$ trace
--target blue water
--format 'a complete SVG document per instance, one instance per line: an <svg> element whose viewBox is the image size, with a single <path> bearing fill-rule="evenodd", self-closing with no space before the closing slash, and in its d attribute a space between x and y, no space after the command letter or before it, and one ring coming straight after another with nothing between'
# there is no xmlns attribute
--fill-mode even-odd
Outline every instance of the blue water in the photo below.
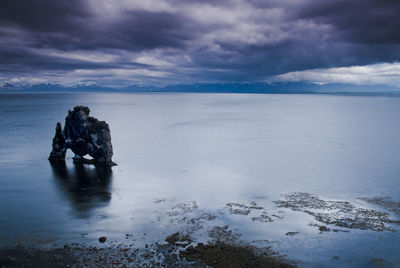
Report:
<svg viewBox="0 0 400 268"><path fill-rule="evenodd" d="M38 93L34 94L0 94L0 239L2 245L83 241L94 241L102 234L115 241L124 242L126 233L147 233L143 241L162 239L171 232L184 227L163 222L166 213L179 203L195 201L202 211L222 215L217 224L227 224L249 240L266 239L273 241L272 247L307 266L330 267L374 267L373 259L381 258L400 266L400 237L398 232L376 232L369 230L352 230L348 233L320 233L308 224L314 222L310 216L288 210L284 220L271 223L255 223L245 216L229 215L224 208L228 202L248 203L254 201L267 208L275 209L272 201L281 198L281 194L293 192L308 192L330 200L346 200L360 205L359 197L389 197L400 201L400 98L390 97L299 95L195 94L133 94ZM57 120L63 122L68 110L77 105L88 105L92 115L110 124L116 166L110 170L72 164L72 153L68 153L66 165L52 165L47 161ZM298 235L291 237L284 235L290 231L299 231ZM340 260L332 259L335 255L340 255Z"/></svg>

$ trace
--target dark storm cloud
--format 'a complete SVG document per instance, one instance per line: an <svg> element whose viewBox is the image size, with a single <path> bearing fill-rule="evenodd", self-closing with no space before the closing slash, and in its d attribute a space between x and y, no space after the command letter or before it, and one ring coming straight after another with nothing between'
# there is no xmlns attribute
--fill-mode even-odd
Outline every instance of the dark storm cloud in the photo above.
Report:
<svg viewBox="0 0 400 268"><path fill-rule="evenodd" d="M350 1L340 0L329 0L327 1L316 1L305 5L300 9L299 16L306 18L311 19L319 23L330 24L336 27L337 33L347 41L362 44L398 44L400 41L400 21L399 17L400 11L400 1L394 0L354 0Z"/></svg>
<svg viewBox="0 0 400 268"><path fill-rule="evenodd" d="M307 69L372 64L382 62L391 62L400 60L400 2L384 0L329 0L325 1L311 0L303 0L295 1L287 0L271 1L251 0L247 2L254 6L256 10L282 10L281 16L271 21L279 26L279 30L287 33L287 37L275 43L259 43L242 46L238 43L221 41L217 43L232 54L216 58L212 55L201 55L199 62L207 66L222 68L226 65L234 69L242 70L243 78L250 77L254 79L266 74L275 74ZM272 22L266 17L252 17L255 23L261 25L267 25ZM275 30L266 30L261 33L265 36L277 34Z"/></svg>
<svg viewBox="0 0 400 268"><path fill-rule="evenodd" d="M29 50L19 49L8 49L0 48L0 72L5 73L27 73L32 72L32 68L36 71L61 70L75 70L78 65L80 69L95 69L114 68L118 68L122 66L130 68L145 68L150 66L143 64L132 62L127 62L122 59L115 63L103 63L101 64L93 62L66 57L62 58L55 56L43 54L39 54Z"/></svg>
<svg viewBox="0 0 400 268"><path fill-rule="evenodd" d="M185 25L189 23L182 15L163 12L152 12L144 10L134 10L121 12L116 19L107 20L91 11L89 5L84 1L77 0L67 1L54 1L48 0L24 1L5 0L0 3L0 25L5 28L20 30L22 34L29 35L31 46L64 49L86 49L109 48L134 49L149 49L161 46L180 46L183 40L190 38L191 32L185 30Z"/></svg>
<svg viewBox="0 0 400 268"><path fill-rule="evenodd" d="M2 0L0 6L0 81L25 76L40 76L44 73L56 72L61 83L63 71L66 77L77 70L85 70L84 74L96 79L108 72L119 81L136 77L143 80L147 77L153 81L195 82L204 81L246 81L263 80L270 76L309 69L359 65L398 61L400 54L400 2L385 0L328 0L324 1L314 0L255 0L241 1L159 0L137 1L73 0L65 1L43 0Z"/></svg>
<svg viewBox="0 0 400 268"><path fill-rule="evenodd" d="M163 12L135 11L131 11L129 12L122 12L120 21L113 23L109 29L110 37L112 39L121 41L121 48L133 48L138 47L144 49L150 49L160 47L180 47L184 46L184 41L189 40L193 38L193 32L188 26L193 26L191 20L179 14L174 14ZM113 47L113 42L109 45ZM115 33L112 29L116 29Z"/></svg>
<svg viewBox="0 0 400 268"><path fill-rule="evenodd" d="M54 31L63 31L76 28L75 19L84 18L90 15L90 13L84 1L76 0L63 1L37 0L20 0L16 1L10 0L3 0L0 4L1 5L0 14L0 25L5 26L17 26L34 31L41 31L45 32Z"/></svg>

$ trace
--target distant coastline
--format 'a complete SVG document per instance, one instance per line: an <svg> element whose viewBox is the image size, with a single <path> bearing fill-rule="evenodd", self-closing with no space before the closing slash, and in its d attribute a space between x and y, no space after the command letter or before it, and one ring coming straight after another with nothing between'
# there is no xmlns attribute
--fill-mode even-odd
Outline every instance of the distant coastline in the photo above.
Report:
<svg viewBox="0 0 400 268"><path fill-rule="evenodd" d="M381 85L361 85L334 83L321 84L300 82L276 82L270 83L260 82L258 83L242 83L208 84L204 83L200 84L187 84L159 86L140 86L134 85L118 88L98 86L93 84L89 85L85 85L65 86L57 84L14 85L12 84L6 84L0 85L0 93L55 93L59 92L66 93L82 92L87 93L98 93L102 92L121 93L182 93L227 93L262 94L322 94L355 95L375 95L400 96L400 88L395 86Z"/></svg>

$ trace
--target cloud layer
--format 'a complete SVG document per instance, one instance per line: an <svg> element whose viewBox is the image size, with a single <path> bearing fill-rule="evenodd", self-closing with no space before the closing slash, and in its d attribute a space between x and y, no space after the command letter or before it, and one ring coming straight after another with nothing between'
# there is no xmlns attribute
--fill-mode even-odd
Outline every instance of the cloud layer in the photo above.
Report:
<svg viewBox="0 0 400 268"><path fill-rule="evenodd" d="M304 81L324 84L327 83L349 83L357 85L371 85L383 84L393 86L400 86L400 63L383 63L381 64L376 64L364 66L338 67L334 68L318 69L291 72L275 76L270 79L273 81L280 81L278 82L286 81L295 82Z"/></svg>
<svg viewBox="0 0 400 268"><path fill-rule="evenodd" d="M177 83L263 81L279 77L293 79L293 74L304 74L306 70L335 68L397 62L400 57L400 2L389 0L246 0L223 0L219 1L175 0L73 0L65 1L43 0L3 0L0 4L0 82L29 83L51 82L64 84L91 83L116 87L132 84L173 84ZM345 79L337 75L337 82Z"/></svg>

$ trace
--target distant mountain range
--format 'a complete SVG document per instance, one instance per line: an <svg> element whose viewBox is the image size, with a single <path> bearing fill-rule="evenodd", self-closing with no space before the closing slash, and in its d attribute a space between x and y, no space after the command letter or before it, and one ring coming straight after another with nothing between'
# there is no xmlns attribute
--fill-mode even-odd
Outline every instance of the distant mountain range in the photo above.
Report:
<svg viewBox="0 0 400 268"><path fill-rule="evenodd" d="M321 84L302 82L273 82L271 83L263 82L257 83L248 83L202 84L179 85L157 86L139 86L135 85L119 88L104 87L95 85L85 85L65 86L57 84L16 85L8 83L0 84L0 92L81 92L172 92L227 93L256 93L261 94L265 93L290 94L380 94L400 95L400 88L395 86L381 85L362 85L331 83Z"/></svg>

